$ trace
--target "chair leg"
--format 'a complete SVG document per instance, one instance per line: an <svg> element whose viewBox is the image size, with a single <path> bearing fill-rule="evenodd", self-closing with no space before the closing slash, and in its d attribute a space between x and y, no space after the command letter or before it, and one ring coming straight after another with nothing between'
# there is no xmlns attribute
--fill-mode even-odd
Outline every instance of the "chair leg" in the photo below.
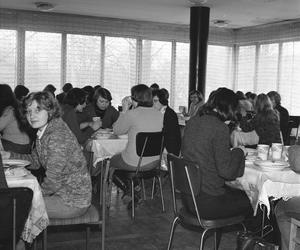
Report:
<svg viewBox="0 0 300 250"><path fill-rule="evenodd" d="M214 233L214 246L215 250L218 250L220 242L221 236L221 229L216 229Z"/></svg>
<svg viewBox="0 0 300 250"><path fill-rule="evenodd" d="M36 238L33 243L33 250L37 250L37 238Z"/></svg>
<svg viewBox="0 0 300 250"><path fill-rule="evenodd" d="M143 200L146 200L146 196L145 187L144 179L142 179L141 182L142 182L143 196Z"/></svg>
<svg viewBox="0 0 300 250"><path fill-rule="evenodd" d="M43 250L47 250L47 228L45 228L43 232Z"/></svg>
<svg viewBox="0 0 300 250"><path fill-rule="evenodd" d="M132 219L134 219L135 215L135 208L134 193L134 182L132 178L131 180L131 190L132 202L131 200L132 204Z"/></svg>
<svg viewBox="0 0 300 250"><path fill-rule="evenodd" d="M164 198L163 193L162 186L161 177L160 176L156 177L158 178L160 188L160 192L162 205L162 211L165 212Z"/></svg>
<svg viewBox="0 0 300 250"><path fill-rule="evenodd" d="M154 195L156 180L154 176L152 183L152 188L151 195L151 199L155 198L154 197Z"/></svg>
<svg viewBox="0 0 300 250"><path fill-rule="evenodd" d="M200 243L200 250L203 250L204 243L204 239L205 235L208 231L210 229L205 229L202 233Z"/></svg>
<svg viewBox="0 0 300 250"><path fill-rule="evenodd" d="M295 224L291 223L290 233L289 246L289 250L295 250L296 244L295 240L293 239L296 237L297 231L297 226Z"/></svg>
<svg viewBox="0 0 300 250"><path fill-rule="evenodd" d="M176 226L177 226L179 218L177 217L173 220L171 229L169 239L167 250L170 250L172 245L173 238Z"/></svg>
<svg viewBox="0 0 300 250"><path fill-rule="evenodd" d="M90 228L88 225L86 228L86 250L90 249L89 248L89 242L90 232Z"/></svg>

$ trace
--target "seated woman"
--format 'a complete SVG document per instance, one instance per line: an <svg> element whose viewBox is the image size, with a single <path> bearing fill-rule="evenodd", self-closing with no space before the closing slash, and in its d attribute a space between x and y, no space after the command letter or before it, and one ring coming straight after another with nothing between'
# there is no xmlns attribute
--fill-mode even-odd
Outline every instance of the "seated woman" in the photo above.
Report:
<svg viewBox="0 0 300 250"><path fill-rule="evenodd" d="M166 149L168 153L172 153L178 156L180 152L181 144L181 138L180 127L179 127L177 114L168 105L167 92L162 90L154 90L152 91L153 99L153 107L155 108L164 114L163 127L164 141Z"/></svg>
<svg viewBox="0 0 300 250"><path fill-rule="evenodd" d="M106 89L101 87L96 90L93 98L94 102L95 114L92 116L96 116L101 118L102 124L101 128L112 128L112 125L115 123L119 116L119 112L112 106L111 105L111 99L112 101L111 93Z"/></svg>
<svg viewBox="0 0 300 250"><path fill-rule="evenodd" d="M30 154L31 150L31 143L30 138L28 134L28 126L26 126L26 121L22 117L22 116L18 102L15 97L9 85L4 84L0 84L0 133L2 134L1 141L4 150L7 151L13 152L17 154Z"/></svg>
<svg viewBox="0 0 300 250"><path fill-rule="evenodd" d="M74 88L69 90L65 97L63 102L62 109L63 113L62 118L74 134L78 140L79 144L83 145L97 129L99 129L101 125L100 121L93 121L85 123L84 126L80 126L77 119L76 113L81 113L86 105L86 93L82 90L78 88ZM86 129L83 131L80 129Z"/></svg>
<svg viewBox="0 0 300 250"><path fill-rule="evenodd" d="M93 87L89 85L82 87L81 89L85 92L86 96L86 106L83 110L82 112L78 112L76 113L78 122L81 124L86 123L84 122L89 122L93 121L93 116L95 116L95 111L93 101L94 92L95 92Z"/></svg>
<svg viewBox="0 0 300 250"><path fill-rule="evenodd" d="M79 144L75 136L64 121L60 117L59 107L57 102L50 92L45 91L41 92L32 93L24 100L24 104L26 111L26 116L29 123L33 128L38 129L36 147L32 153L32 163L31 168L36 169L40 167L44 167L46 176L41 186L48 215L51 218L70 218L82 215L86 212L91 203L91 181L86 161Z"/></svg>
<svg viewBox="0 0 300 250"><path fill-rule="evenodd" d="M202 190L196 197L200 215L203 219L219 219L232 216L247 215L253 212L250 202L245 192L237 189L233 189L225 185L225 181L229 180L233 180L243 175L245 166L245 159L243 150L239 148L230 149L229 140L229 127L223 122L232 119L238 105L238 100L234 92L225 88L220 88L212 94L207 102L196 116L190 119L185 129L182 147L182 156L186 159L197 163L202 171ZM193 201L191 196L182 194L183 203L187 210L194 214L194 208Z"/></svg>
<svg viewBox="0 0 300 250"><path fill-rule="evenodd" d="M148 86L141 84L131 88L132 103L130 103L126 100L122 102L123 106L123 110L119 118L114 125L113 128L114 133L118 135L128 134L128 142L124 151L120 154L114 155L111 159L110 165L112 169L120 169L124 170L135 171L138 163L139 157L136 152L136 135L140 132L158 132L162 131L163 125L163 114L154 108L153 107L152 91ZM141 171L152 169L157 166L158 156L152 157L143 157L141 165ZM121 183L116 181L115 184L121 188L126 193L129 189L129 187ZM129 110L130 105L134 107L133 109Z"/></svg>
<svg viewBox="0 0 300 250"><path fill-rule="evenodd" d="M259 94L257 98L255 105L255 116L250 120L241 119L240 123L240 127L243 132L249 132L255 130L259 138L259 144L265 144L270 145L273 143L281 143L280 130L279 114L272 108L272 104L268 96L264 94Z"/></svg>
<svg viewBox="0 0 300 250"><path fill-rule="evenodd" d="M192 117L196 115L200 107L203 106L204 102L204 98L201 92L196 90L194 90L189 93L190 105L188 113L186 113L183 115L190 117Z"/></svg>

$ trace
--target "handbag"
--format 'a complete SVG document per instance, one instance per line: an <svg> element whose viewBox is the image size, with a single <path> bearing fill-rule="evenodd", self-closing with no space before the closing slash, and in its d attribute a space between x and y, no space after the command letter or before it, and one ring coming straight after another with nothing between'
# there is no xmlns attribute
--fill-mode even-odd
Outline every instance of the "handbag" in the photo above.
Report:
<svg viewBox="0 0 300 250"><path fill-rule="evenodd" d="M262 236L258 236L258 234L262 231L253 232L245 231L241 231L237 233L237 246L236 250L279 250L279 246L276 245L272 243L267 242L263 237L268 234L273 231L273 228L269 225L268 225L264 227L263 232L266 228L270 230L266 232L262 238Z"/></svg>

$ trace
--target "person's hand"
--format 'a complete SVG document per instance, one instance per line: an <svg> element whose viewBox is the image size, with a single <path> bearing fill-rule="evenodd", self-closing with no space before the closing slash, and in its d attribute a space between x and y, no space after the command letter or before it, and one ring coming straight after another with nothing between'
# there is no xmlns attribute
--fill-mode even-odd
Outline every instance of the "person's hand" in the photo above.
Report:
<svg viewBox="0 0 300 250"><path fill-rule="evenodd" d="M94 121L90 123L90 127L95 131L99 129L99 127L100 129L102 125L102 121L101 120L97 120L95 121Z"/></svg>
<svg viewBox="0 0 300 250"><path fill-rule="evenodd" d="M122 101L122 112L125 112L130 109L132 105L132 101L131 96L127 96L123 98Z"/></svg>

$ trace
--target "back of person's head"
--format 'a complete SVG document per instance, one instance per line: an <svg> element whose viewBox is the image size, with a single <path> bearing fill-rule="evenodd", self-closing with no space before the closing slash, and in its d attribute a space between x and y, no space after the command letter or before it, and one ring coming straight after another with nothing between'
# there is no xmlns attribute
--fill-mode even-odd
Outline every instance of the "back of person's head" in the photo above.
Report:
<svg viewBox="0 0 300 250"><path fill-rule="evenodd" d="M66 93L73 88L73 85L70 83L65 83L62 89L64 93Z"/></svg>
<svg viewBox="0 0 300 250"><path fill-rule="evenodd" d="M29 89L23 85L17 85L14 90L14 93L17 100L21 101L25 98L23 97L26 97L29 92Z"/></svg>
<svg viewBox="0 0 300 250"><path fill-rule="evenodd" d="M94 90L95 92L98 88L102 88L102 86L100 85L96 85L94 86Z"/></svg>
<svg viewBox="0 0 300 250"><path fill-rule="evenodd" d="M48 84L43 90L43 91L47 91L53 94L54 98L55 97L55 93L56 89L52 84Z"/></svg>
<svg viewBox="0 0 300 250"><path fill-rule="evenodd" d="M82 89L78 88L73 88L67 92L63 100L63 103L66 104L67 104L75 108L76 106L80 104L81 105L85 103L86 99L86 94Z"/></svg>
<svg viewBox="0 0 300 250"><path fill-rule="evenodd" d="M252 98L251 97L252 92L249 91L245 93L245 97L248 99Z"/></svg>
<svg viewBox="0 0 300 250"><path fill-rule="evenodd" d="M159 89L164 93L166 99L168 100L169 98L169 91L166 89L164 88Z"/></svg>
<svg viewBox="0 0 300 250"><path fill-rule="evenodd" d="M276 105L276 106L281 104L281 97L279 93L275 91L271 91L266 95L271 99L273 99Z"/></svg>
<svg viewBox="0 0 300 250"><path fill-rule="evenodd" d="M48 91L41 91L39 92L35 92L31 93L24 99L23 104L24 110L26 111L28 107L32 105L33 101L36 101L37 104L39 109L47 110L48 114L48 122L55 118L57 118L61 116L60 108L58 103L57 101L52 94Z"/></svg>
<svg viewBox="0 0 300 250"><path fill-rule="evenodd" d="M234 119L235 117L235 113L237 109L238 105L238 98L236 94L231 90L226 88L219 88L211 93L208 100L204 106L201 110L200 115L204 114L208 114L214 111L219 115L220 119L224 121L227 120Z"/></svg>
<svg viewBox="0 0 300 250"><path fill-rule="evenodd" d="M168 104L168 92L167 92L162 89L158 89L160 90L154 90L153 89L152 94L153 99L156 95L158 97L159 101L162 105L167 106Z"/></svg>
<svg viewBox="0 0 300 250"><path fill-rule="evenodd" d="M92 86L89 85L85 86L81 89L86 92L87 98L87 103L91 103L93 100L93 96L95 92L94 88Z"/></svg>
<svg viewBox="0 0 300 250"><path fill-rule="evenodd" d="M256 99L255 105L255 109L256 113L265 112L272 109L272 104L270 98L265 94L259 94Z"/></svg>
<svg viewBox="0 0 300 250"><path fill-rule="evenodd" d="M156 83L154 83L149 87L153 90L158 90L160 88L158 84Z"/></svg>
<svg viewBox="0 0 300 250"><path fill-rule="evenodd" d="M67 95L65 94L67 93L63 92L61 93L57 95L56 94L56 98L59 104L62 105L65 97Z"/></svg>
<svg viewBox="0 0 300 250"><path fill-rule="evenodd" d="M94 101L94 102L98 102L97 101L100 96L105 99L109 101L110 103L112 99L112 97L110 91L108 89L100 87L101 88L97 88L97 90L95 92L93 97Z"/></svg>
<svg viewBox="0 0 300 250"><path fill-rule="evenodd" d="M239 100L243 100L247 98L246 97L245 95L242 91L238 91L237 90L236 95Z"/></svg>
<svg viewBox="0 0 300 250"><path fill-rule="evenodd" d="M138 84L140 85L136 85L131 88L131 96L134 101L137 102L137 106L148 107L152 107L153 105L152 90L148 86L143 84Z"/></svg>
<svg viewBox="0 0 300 250"><path fill-rule="evenodd" d="M10 86L6 84L0 84L0 115L1 117L3 113L6 108L10 106L14 108L15 109L19 108L18 107L17 101L13 92Z"/></svg>

